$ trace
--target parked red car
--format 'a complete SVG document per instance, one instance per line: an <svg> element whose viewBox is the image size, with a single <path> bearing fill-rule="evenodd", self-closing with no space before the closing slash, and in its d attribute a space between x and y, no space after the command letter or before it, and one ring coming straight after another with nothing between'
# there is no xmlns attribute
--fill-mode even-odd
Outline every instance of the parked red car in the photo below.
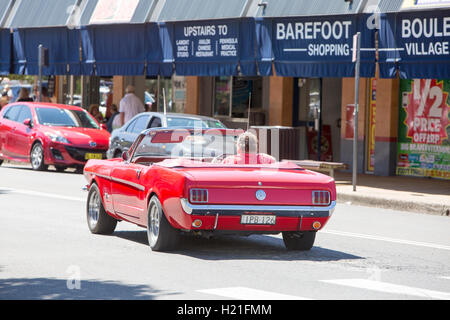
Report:
<svg viewBox="0 0 450 320"><path fill-rule="evenodd" d="M236 134L231 129L204 129L197 133L192 129L150 129L140 134L128 152L124 153L122 158L103 160L89 160L83 171L88 182L87 219L89 230L95 234L110 234L114 232L117 222L124 220L146 228L150 246L154 251L175 249L182 232L200 235L227 234L282 233L286 248L296 250L309 250L313 245L316 233L326 224L334 209L336 202L335 182L331 177L304 169L290 162L276 162L272 164L224 164L219 160L236 152L235 145Z"/></svg>
<svg viewBox="0 0 450 320"><path fill-rule="evenodd" d="M6 105L0 112L0 164L6 159L24 162L30 162L34 170L46 170L49 165L54 165L57 170L63 170L70 167L82 168L88 159L101 159L106 158L106 152L108 148L110 135L91 115L82 108L64 105L32 102L20 102Z"/></svg>

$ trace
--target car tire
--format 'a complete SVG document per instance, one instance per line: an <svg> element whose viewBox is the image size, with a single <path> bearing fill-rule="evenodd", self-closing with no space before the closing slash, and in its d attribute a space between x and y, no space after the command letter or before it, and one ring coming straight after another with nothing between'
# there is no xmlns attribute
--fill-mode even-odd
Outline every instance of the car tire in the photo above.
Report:
<svg viewBox="0 0 450 320"><path fill-rule="evenodd" d="M89 189L87 201L86 211L87 217L87 221L89 229L93 234L103 234L105 235L113 233L116 227L117 223L116 219L107 214L102 203L100 191L97 184L93 183Z"/></svg>
<svg viewBox="0 0 450 320"><path fill-rule="evenodd" d="M5 160L0 159L0 167L4 161Z"/></svg>
<svg viewBox="0 0 450 320"><path fill-rule="evenodd" d="M152 251L170 251L176 249L178 245L180 235L178 231L171 226L166 217L164 213L160 202L157 196L154 196L149 200L148 213L147 233L149 245Z"/></svg>
<svg viewBox="0 0 450 320"><path fill-rule="evenodd" d="M44 156L44 149L41 143L37 142L33 145L33 146L30 153L30 162L33 169L34 170L38 171L42 171L47 170L48 165L45 165Z"/></svg>
<svg viewBox="0 0 450 320"><path fill-rule="evenodd" d="M282 232L283 240L286 247L289 250L305 251L309 250L313 247L315 239L316 232Z"/></svg>

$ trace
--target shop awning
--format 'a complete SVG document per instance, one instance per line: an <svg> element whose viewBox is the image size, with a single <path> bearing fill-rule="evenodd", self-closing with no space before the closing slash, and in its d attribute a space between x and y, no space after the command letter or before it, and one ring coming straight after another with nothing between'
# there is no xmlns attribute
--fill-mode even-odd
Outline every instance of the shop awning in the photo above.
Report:
<svg viewBox="0 0 450 320"><path fill-rule="evenodd" d="M82 74L89 75L107 76L118 75L166 75L168 76L172 74L172 62L164 65L160 38L159 33L159 29L156 23L149 24L103 25L86 26L81 29L83 58L82 65Z"/></svg>
<svg viewBox="0 0 450 320"><path fill-rule="evenodd" d="M167 60L172 54L176 75L217 76L246 75L257 75L255 52L255 28L254 19L245 17L250 1L234 0L224 1L220 0L192 0L188 1L166 0L159 15L158 20L163 28L164 35L168 36L172 50L171 54L166 54Z"/></svg>
<svg viewBox="0 0 450 320"><path fill-rule="evenodd" d="M400 78L406 79L421 78L433 78L446 79L450 78L450 9L445 10L439 10L421 11L419 15L415 11L388 13L382 14L381 19L381 26L379 36L379 48L380 76L388 78L396 77L398 71Z"/></svg>
<svg viewBox="0 0 450 320"><path fill-rule="evenodd" d="M155 0L131 0L127 1L101 0L90 0L85 7L80 20L82 45L82 74L103 76L122 75L128 76L143 75L155 76L156 75L171 76L173 72L171 49L164 44L169 40L161 38L167 36L165 32L161 30L156 22L149 22L155 4ZM163 48L169 52L164 54ZM165 60L165 56L170 57Z"/></svg>
<svg viewBox="0 0 450 320"><path fill-rule="evenodd" d="M375 28L371 28L367 21L370 16L365 14L359 14L365 1L313 1L301 0L294 2L286 0L270 0L259 6L256 21L257 56L259 69L266 73L270 72L272 60L277 75L295 77L354 77L355 65L352 59L353 35L361 31L361 77L372 77L375 73Z"/></svg>
<svg viewBox="0 0 450 320"><path fill-rule="evenodd" d="M55 28L37 28L15 29L13 33L13 73L20 74L37 75L39 71L38 60L38 47L41 45L48 49L49 66L43 68L43 75L51 75L80 74L80 60L79 55L80 37L79 30L71 30L64 27L57 27Z"/></svg>
<svg viewBox="0 0 450 320"><path fill-rule="evenodd" d="M191 21L187 22L165 23L171 42L173 49L173 58L175 66L175 71L177 75L217 76L246 75L256 75L256 63L254 51L254 19L228 19L216 21Z"/></svg>
<svg viewBox="0 0 450 320"><path fill-rule="evenodd" d="M38 46L41 45L48 49L49 61L49 66L43 68L43 75L53 75L74 74L79 73L79 52L80 38L78 30L67 28L67 24L72 13L78 1L74 0L60 0L56 1L40 0L19 0L14 2L9 16L6 20L5 26L13 30L13 37L12 72L18 74L27 74L34 75L38 74Z"/></svg>

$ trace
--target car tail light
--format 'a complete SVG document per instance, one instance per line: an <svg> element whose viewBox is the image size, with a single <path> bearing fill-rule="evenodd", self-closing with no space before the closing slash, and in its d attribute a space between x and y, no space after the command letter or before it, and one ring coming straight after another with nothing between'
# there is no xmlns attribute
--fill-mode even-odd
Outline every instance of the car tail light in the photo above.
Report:
<svg viewBox="0 0 450 320"><path fill-rule="evenodd" d="M206 189L190 189L190 199L189 199L191 203L204 203L208 202L208 190Z"/></svg>
<svg viewBox="0 0 450 320"><path fill-rule="evenodd" d="M327 191L312 191L312 201L313 205L329 205L330 203L330 193Z"/></svg>

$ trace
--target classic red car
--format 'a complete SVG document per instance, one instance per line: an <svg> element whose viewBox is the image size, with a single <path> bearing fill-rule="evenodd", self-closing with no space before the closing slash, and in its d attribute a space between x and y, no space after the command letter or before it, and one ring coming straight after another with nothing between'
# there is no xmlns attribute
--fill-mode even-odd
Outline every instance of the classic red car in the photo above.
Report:
<svg viewBox="0 0 450 320"><path fill-rule="evenodd" d="M90 231L95 234L113 234L118 221L127 221L147 229L148 240L152 250L163 251L175 249L182 233L210 236L216 234L282 234L286 249L299 250L309 250L313 245L316 233L325 225L334 210L336 202L335 182L331 177L304 169L287 161L264 164L224 164L219 160L236 152L235 142L239 132L229 129L205 129L197 131L193 129L149 129L140 134L128 152L120 158L105 160L89 160L84 169L84 175L88 181L87 220Z"/></svg>
<svg viewBox="0 0 450 320"><path fill-rule="evenodd" d="M72 106L56 104L31 102L20 102L6 105L0 112L0 164L6 159L31 163L33 170L45 170L50 165L54 165L59 172L69 167L74 167L82 169L87 160L93 158L99 159L106 158L106 152L108 148L110 135L108 131L103 129L93 117L82 108Z"/></svg>

